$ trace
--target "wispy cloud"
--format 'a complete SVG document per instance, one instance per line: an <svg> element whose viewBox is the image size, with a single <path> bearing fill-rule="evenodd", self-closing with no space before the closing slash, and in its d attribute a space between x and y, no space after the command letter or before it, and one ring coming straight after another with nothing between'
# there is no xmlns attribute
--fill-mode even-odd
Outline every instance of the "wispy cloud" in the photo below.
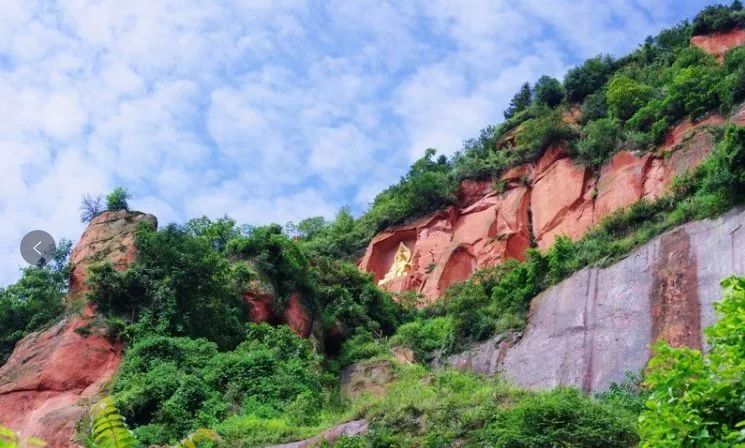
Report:
<svg viewBox="0 0 745 448"><path fill-rule="evenodd" d="M320 214L330 216L343 204L361 211L377 190L401 177L410 162L431 146L449 154L486 124L499 120L508 100L520 83L546 73L560 76L569 65L600 52L622 53L631 49L646 36L701 9L703 2L637 1L592 2L588 0L507 2L493 1L414 1L410 2L334 1L187 2L144 0L124 2L0 0L0 214L0 285L16 279L21 260L16 247L23 233L34 228L46 229L56 236L76 239L81 231L78 206L82 193L104 192L120 183L134 192L133 207L157 214L163 221L181 221L197 215L230 215L245 223L282 222Z"/></svg>

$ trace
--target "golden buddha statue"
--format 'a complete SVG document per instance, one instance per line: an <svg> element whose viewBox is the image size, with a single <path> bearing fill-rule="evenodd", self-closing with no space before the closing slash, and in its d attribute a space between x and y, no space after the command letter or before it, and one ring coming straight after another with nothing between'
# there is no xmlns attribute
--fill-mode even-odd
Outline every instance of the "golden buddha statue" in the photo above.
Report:
<svg viewBox="0 0 745 448"><path fill-rule="evenodd" d="M410 249L402 242L400 242L394 257L393 263L388 273L379 281L378 285L383 285L396 278L407 276L411 271L412 267L411 262L412 254Z"/></svg>

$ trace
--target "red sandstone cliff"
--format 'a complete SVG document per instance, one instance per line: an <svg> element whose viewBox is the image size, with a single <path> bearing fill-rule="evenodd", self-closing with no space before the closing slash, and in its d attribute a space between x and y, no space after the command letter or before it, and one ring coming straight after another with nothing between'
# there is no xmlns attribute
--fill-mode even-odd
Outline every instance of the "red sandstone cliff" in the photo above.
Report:
<svg viewBox="0 0 745 448"><path fill-rule="evenodd" d="M59 448L78 446L73 440L76 424L83 415L90 399L94 398L114 375L121 359L121 345L111 341L95 329L89 329L92 333L86 334L93 315L92 310L87 309L82 316L71 314L47 330L32 333L18 343L7 363L0 368L0 423L23 434L37 436L47 441L50 447ZM92 221L72 253L68 301L84 298L87 269L92 263L108 260L119 270L125 270L135 259L134 232L140 222L147 221L156 226L156 219L151 215L126 211L104 212Z"/></svg>
<svg viewBox="0 0 745 448"><path fill-rule="evenodd" d="M359 267L374 274L375 281L380 281L390 269L399 243L403 242L412 252L410 274L387 282L382 287L393 292L414 291L422 294L428 304L440 297L448 286L468 278L475 269L496 264L508 258L522 259L525 251L533 243L542 250L547 249L560 234L577 240L592 226L614 211L645 198L654 199L664 192L675 176L697 166L711 150L714 141L706 126L724 124L725 118L718 114L713 114L698 122L683 121L670 130L663 145L653 152L637 155L628 151L620 151L596 173L572 161L563 145L552 145L536 162L518 166L508 171L500 179L506 187L499 193L492 188L493 181L463 181L457 196L461 205L429 215L415 222L386 230L373 237ZM730 119L741 124L745 119L745 112L741 108Z"/></svg>
<svg viewBox="0 0 745 448"><path fill-rule="evenodd" d="M693 36L691 39L691 44L716 57L721 61L725 53L732 48L745 44L745 29L734 29L724 33L716 33L705 35Z"/></svg>

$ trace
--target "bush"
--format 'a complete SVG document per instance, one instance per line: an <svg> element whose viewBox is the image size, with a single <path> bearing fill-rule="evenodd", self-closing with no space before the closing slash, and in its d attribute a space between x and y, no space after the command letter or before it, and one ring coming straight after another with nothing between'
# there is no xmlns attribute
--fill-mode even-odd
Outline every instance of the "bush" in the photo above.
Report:
<svg viewBox="0 0 745 448"><path fill-rule="evenodd" d="M437 351L444 353L451 353L455 347L456 337L454 320L449 317L436 317L432 319L419 320L401 325L398 329L395 336L391 340L391 345L405 345L411 348L414 352L417 358L424 361L430 361L432 352Z"/></svg>
<svg viewBox="0 0 745 448"><path fill-rule="evenodd" d="M646 409L639 418L639 429L643 447L710 447L741 446L743 441L742 423L745 419L742 398L745 394L745 384L742 380L742 373L745 369L745 346L742 335L745 328L745 278L732 277L722 282L726 292L725 299L714 305L721 319L706 331L711 350L705 354L689 348L673 348L661 342L655 346L656 355L650 360L646 384L652 390Z"/></svg>
<svg viewBox="0 0 745 448"><path fill-rule="evenodd" d="M565 94L564 89L560 82L556 79L545 75L539 78L535 85L533 90L534 94L534 101L539 105L544 105L553 108L559 105L563 101Z"/></svg>
<svg viewBox="0 0 745 448"><path fill-rule="evenodd" d="M589 95L598 91L612 75L616 68L614 60L608 55L601 55L588 59L581 65L573 68L568 71L564 78L564 86L568 100L575 103L580 103Z"/></svg>
<svg viewBox="0 0 745 448"><path fill-rule="evenodd" d="M116 210L129 210L128 200L131 199L131 194L123 187L117 186L108 194L106 198L107 206L107 210L113 211Z"/></svg>
<svg viewBox="0 0 745 448"><path fill-rule="evenodd" d="M575 389L560 388L549 392L530 397L501 412L492 424L486 427L481 438L482 442L494 447L517 448L549 447L568 446L580 448L614 447L623 448L634 446L638 439L635 433L634 415L588 399Z"/></svg>
<svg viewBox="0 0 745 448"><path fill-rule="evenodd" d="M609 83L606 95L607 102L611 116L624 121L632 117L636 111L646 104L648 100L652 98L653 88L625 76L616 75Z"/></svg>
<svg viewBox="0 0 745 448"><path fill-rule="evenodd" d="M576 133L572 127L563 122L559 111L550 111L545 110L536 118L528 120L524 123L522 128L516 137L516 142L517 146L516 150L520 161L531 161L537 159L550 144L561 142L568 142L576 138Z"/></svg>
<svg viewBox="0 0 745 448"><path fill-rule="evenodd" d="M621 128L619 122L614 119L607 118L593 121L588 123L583 130L583 135L577 145L576 156L584 163L592 167L597 169L604 163L615 153L621 138Z"/></svg>

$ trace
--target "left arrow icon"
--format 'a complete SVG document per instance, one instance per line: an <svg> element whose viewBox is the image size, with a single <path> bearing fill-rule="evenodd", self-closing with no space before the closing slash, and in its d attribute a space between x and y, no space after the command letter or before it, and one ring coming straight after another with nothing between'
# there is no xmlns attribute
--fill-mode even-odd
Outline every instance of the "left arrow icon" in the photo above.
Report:
<svg viewBox="0 0 745 448"><path fill-rule="evenodd" d="M37 251L37 254L42 255L40 251L37 249L40 244L42 244L42 243L40 240L34 247L33 245L33 249L36 253Z"/></svg>

